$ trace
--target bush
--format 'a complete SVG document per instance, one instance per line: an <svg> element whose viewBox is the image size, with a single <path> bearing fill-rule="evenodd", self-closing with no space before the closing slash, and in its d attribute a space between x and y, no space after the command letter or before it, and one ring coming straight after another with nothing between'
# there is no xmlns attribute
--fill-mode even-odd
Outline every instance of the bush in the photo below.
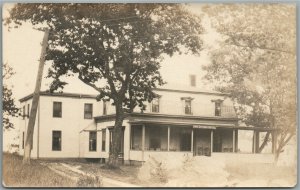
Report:
<svg viewBox="0 0 300 190"><path fill-rule="evenodd" d="M81 175L77 181L77 186L80 187L101 187L103 185L102 182L101 178L99 176L95 176Z"/></svg>

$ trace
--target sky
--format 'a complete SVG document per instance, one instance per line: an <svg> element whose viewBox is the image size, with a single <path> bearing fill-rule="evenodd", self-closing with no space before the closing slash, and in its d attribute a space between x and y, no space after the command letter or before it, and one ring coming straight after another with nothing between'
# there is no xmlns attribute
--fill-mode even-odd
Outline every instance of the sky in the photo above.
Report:
<svg viewBox="0 0 300 190"><path fill-rule="evenodd" d="M19 106L19 99L33 92L35 87L35 83L41 50L41 44L44 33L33 29L31 25L27 23L22 25L20 28L8 30L7 26L3 26L3 63L8 63L8 65L12 67L15 73L9 80L5 80L3 83L9 85L12 89L17 106ZM217 33L210 27L209 19L204 16L202 23L206 31L202 36L205 50L201 52L201 56L185 55L176 55L172 57L166 57L162 64L161 73L164 79L171 85L184 85L188 84L189 76L191 74L197 75L197 84L199 88L207 89L210 87L202 83L202 78L205 73L202 69L202 66L210 62L209 56L207 53L209 49L216 46L216 41L219 37ZM84 92L86 94L96 94L96 92L90 87L84 84L76 78L70 78L66 81L70 84L65 87L64 92L80 93ZM16 130L12 130L5 133L5 143L9 143L16 135L17 127L18 123L18 119L14 119ZM50 65L45 64L41 90L47 90L52 79L46 79L44 78ZM189 4L189 9L192 13L200 15L201 13L201 4ZM8 10L14 5L12 4L3 4L3 18L7 17L9 14ZM4 149L6 146L4 143Z"/></svg>

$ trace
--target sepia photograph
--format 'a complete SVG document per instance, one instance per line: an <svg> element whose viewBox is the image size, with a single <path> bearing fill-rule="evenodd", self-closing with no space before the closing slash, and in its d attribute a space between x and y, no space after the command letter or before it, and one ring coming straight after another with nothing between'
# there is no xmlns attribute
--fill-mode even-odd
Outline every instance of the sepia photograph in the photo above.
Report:
<svg viewBox="0 0 300 190"><path fill-rule="evenodd" d="M2 128L2 188L61 188L258 188L282 187L291 188L297 186L297 83L296 35L297 7L295 3L198 3L6 3L2 5Z"/></svg>

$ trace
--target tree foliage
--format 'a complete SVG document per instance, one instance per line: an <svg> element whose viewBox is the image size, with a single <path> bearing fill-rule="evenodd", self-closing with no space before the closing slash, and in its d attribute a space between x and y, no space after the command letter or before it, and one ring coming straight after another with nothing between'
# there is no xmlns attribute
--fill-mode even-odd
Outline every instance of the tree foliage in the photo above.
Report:
<svg viewBox="0 0 300 190"><path fill-rule="evenodd" d="M19 110L16 106L15 103L14 99L12 96L12 91L10 87L6 84L4 83L2 87L2 92L3 98L2 96L3 115L3 125L4 129L14 128L14 126L10 119L12 116L14 117L18 116ZM3 75L2 77L3 81L6 80L8 80L14 73L11 67L6 63L3 66Z"/></svg>
<svg viewBox="0 0 300 190"><path fill-rule="evenodd" d="M214 28L223 36L223 40L220 44L221 48L211 52L212 64L204 68L208 71L207 79L214 81L218 84L218 88L223 91L231 94L233 100L235 100L238 114L242 120L248 125L259 127L279 129L279 136L277 152L281 152L284 146L296 132L296 43L296 11L295 6L280 4L235 4L208 6L203 9L210 17Z"/></svg>
<svg viewBox="0 0 300 190"><path fill-rule="evenodd" d="M199 37L203 30L200 24L200 19L194 15L190 14L181 4L17 4L10 12L10 18L5 22L10 25L15 24L19 25L29 20L35 27L48 27L50 31L46 60L51 61L52 66L47 75L54 79L49 90L53 91L63 87L67 83L61 80L61 76L76 76L84 83L99 91L98 100L111 100L116 108L116 118L113 139L120 139L120 130L125 112L131 113L136 106L145 109L145 102L150 101L157 95L151 90L164 82L159 71L161 61L164 55L171 56L175 53L200 53L202 42ZM114 155L118 150L113 149L119 147L114 140L112 151Z"/></svg>

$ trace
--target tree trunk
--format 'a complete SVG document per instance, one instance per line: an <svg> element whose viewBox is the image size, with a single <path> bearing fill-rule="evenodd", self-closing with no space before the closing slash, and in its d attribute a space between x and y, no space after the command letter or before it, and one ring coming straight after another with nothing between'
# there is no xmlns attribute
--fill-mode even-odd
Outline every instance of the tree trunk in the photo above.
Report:
<svg viewBox="0 0 300 190"><path fill-rule="evenodd" d="M117 102L115 106L116 110L116 115L115 124L112 133L112 140L111 147L109 155L108 165L112 168L118 168L119 166L119 160L118 160L120 152L121 141L122 137L121 138L122 132L122 128L124 117L124 111L122 106L122 102Z"/></svg>
<svg viewBox="0 0 300 190"><path fill-rule="evenodd" d="M258 151L258 153L261 153L264 148L268 143L269 138L270 134L270 132L267 132L263 142L259 148Z"/></svg>
<svg viewBox="0 0 300 190"><path fill-rule="evenodd" d="M39 63L38 74L37 74L35 90L33 96L32 105L31 107L29 120L26 135L26 139L25 143L24 152L23 163L26 164L30 164L31 149L33 144L33 136L35 123L38 106L39 101L39 97L42 79L44 65L45 59L45 55L47 46L49 31L50 30L46 29L44 34L42 48Z"/></svg>

